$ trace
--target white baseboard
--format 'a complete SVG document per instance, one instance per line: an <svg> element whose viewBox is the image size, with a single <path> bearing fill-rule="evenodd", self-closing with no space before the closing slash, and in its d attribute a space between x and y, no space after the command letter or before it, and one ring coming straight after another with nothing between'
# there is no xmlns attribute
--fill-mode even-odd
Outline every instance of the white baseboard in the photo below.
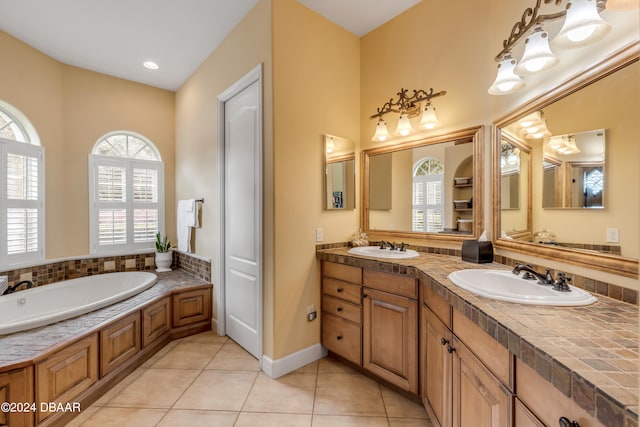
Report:
<svg viewBox="0 0 640 427"><path fill-rule="evenodd" d="M271 378L277 378L291 372L326 356L328 352L320 343L316 344L276 360L264 355L262 356L261 367L262 371Z"/></svg>

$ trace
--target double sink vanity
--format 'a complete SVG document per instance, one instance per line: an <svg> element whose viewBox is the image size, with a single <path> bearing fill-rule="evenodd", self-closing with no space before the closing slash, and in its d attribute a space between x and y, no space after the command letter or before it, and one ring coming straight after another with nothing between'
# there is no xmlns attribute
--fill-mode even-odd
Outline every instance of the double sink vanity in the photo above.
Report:
<svg viewBox="0 0 640 427"><path fill-rule="evenodd" d="M499 264L474 264L462 261L458 255L418 252L416 256L399 259L358 254L348 248L322 249L317 254L322 263L322 343L332 353L380 379L420 398L435 425L444 426L637 426L638 366L628 365L633 361L624 350L626 344L638 342L638 312L636 306L600 296L580 307L562 307L510 302L476 294L453 283L456 272L479 272L471 278L504 274L523 281L506 266ZM577 294L592 295L576 288ZM544 287L528 281L533 286Z"/></svg>

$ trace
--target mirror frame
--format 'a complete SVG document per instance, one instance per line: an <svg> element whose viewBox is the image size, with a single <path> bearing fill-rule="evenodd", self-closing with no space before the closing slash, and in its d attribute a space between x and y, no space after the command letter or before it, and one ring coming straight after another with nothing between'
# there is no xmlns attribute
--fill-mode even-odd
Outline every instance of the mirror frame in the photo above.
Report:
<svg viewBox="0 0 640 427"><path fill-rule="evenodd" d="M497 248L567 263L585 268L594 269L631 278L638 278L639 260L625 257L602 253L596 253L572 248L543 246L533 243L501 238L500 234L501 226L500 197L500 144L502 137L500 129L520 117L542 109L555 102L639 60L640 56L640 42L635 42L618 51L580 74L568 80L564 83L535 98L493 123L491 147L493 184L492 188L493 198L493 224L494 244Z"/></svg>
<svg viewBox="0 0 640 427"><path fill-rule="evenodd" d="M461 241L469 239L477 239L484 230L483 225L484 204L483 191L484 148L483 129L482 125L461 130L397 144L363 150L361 154L362 176L362 199L361 222L363 230L370 235L374 234L378 237L397 238L399 237L418 240ZM447 142L454 142L460 140L470 140L473 146L473 232L469 234L435 233L382 230L371 230L369 218L370 207L369 202L369 159L371 155L376 155L411 149L418 147Z"/></svg>
<svg viewBox="0 0 640 427"><path fill-rule="evenodd" d="M501 144L503 139L506 142L528 154L527 159L527 176L525 177L527 180L527 201L526 212L527 218L525 230L517 230L508 235L514 238L519 238L532 237L533 234L532 225L532 164L531 147L528 146L514 139L510 135L506 134L501 136ZM500 165L500 153L498 153L498 165ZM500 171L500 182L501 180L501 169ZM501 203L500 205L500 211L502 211Z"/></svg>

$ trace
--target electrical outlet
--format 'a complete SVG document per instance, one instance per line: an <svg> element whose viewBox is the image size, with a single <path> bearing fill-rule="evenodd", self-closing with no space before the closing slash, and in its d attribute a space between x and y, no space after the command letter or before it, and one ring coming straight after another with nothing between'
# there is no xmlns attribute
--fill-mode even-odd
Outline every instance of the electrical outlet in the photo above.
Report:
<svg viewBox="0 0 640 427"><path fill-rule="evenodd" d="M619 229L615 228L607 228L606 231L606 242L609 243L619 243Z"/></svg>
<svg viewBox="0 0 640 427"><path fill-rule="evenodd" d="M323 229L321 228L317 228L316 231L316 242L322 242L323 240Z"/></svg>
<svg viewBox="0 0 640 427"><path fill-rule="evenodd" d="M312 321L316 319L317 315L316 309L314 304L312 304L307 306L307 319L308 321Z"/></svg>

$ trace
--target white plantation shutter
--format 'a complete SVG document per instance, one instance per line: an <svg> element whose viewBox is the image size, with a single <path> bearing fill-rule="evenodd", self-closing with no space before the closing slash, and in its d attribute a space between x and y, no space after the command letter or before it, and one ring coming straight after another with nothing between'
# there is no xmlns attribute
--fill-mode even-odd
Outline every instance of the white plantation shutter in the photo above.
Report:
<svg viewBox="0 0 640 427"><path fill-rule="evenodd" d="M2 208L0 215L0 225L3 231L0 235L0 265L13 265L40 260L44 258L44 148L30 144L0 139L0 155L1 159L0 172L5 179L0 190L0 204Z"/></svg>
<svg viewBox="0 0 640 427"><path fill-rule="evenodd" d="M444 168L439 160L431 158L421 160L414 169L413 186L412 231L433 232L438 232L444 229L443 183L444 175Z"/></svg>
<svg viewBox="0 0 640 427"><path fill-rule="evenodd" d="M93 152L107 152L105 146L118 148L106 155L92 154L89 158L89 167L92 172L90 185L91 199L91 253L120 253L152 250L155 246L156 233L164 231L164 212L163 163L159 161L133 159L119 156L131 152L146 158L156 150L149 147L140 147L140 138L128 139L121 135L113 135L100 141Z"/></svg>

